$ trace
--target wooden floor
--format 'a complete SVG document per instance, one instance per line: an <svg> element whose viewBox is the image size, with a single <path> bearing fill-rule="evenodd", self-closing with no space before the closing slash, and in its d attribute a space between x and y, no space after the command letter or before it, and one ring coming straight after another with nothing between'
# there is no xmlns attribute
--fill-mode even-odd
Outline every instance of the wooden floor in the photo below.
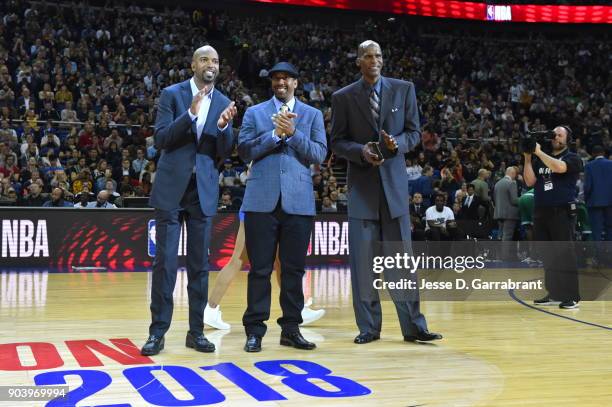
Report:
<svg viewBox="0 0 612 407"><path fill-rule="evenodd" d="M246 273L242 273L232 286L222 304L223 318L232 324L231 332L206 329L206 334L218 346L215 354L204 354L185 348L184 339L187 328L187 296L182 273L175 294L174 320L163 353L142 364L125 365L99 353L95 353L104 366L85 365L83 350L77 361L65 341L96 340L112 347L111 338L128 338L135 346L134 355L146 338L149 319L150 273L84 273L68 274L24 273L1 273L0 310L0 385L32 385L36 383L60 383L64 375L72 391L83 383L74 370L95 371L85 382L94 394L75 405L97 406L203 405L214 402L220 405L251 406L473 406L611 406L612 400L612 302L582 302L580 310L570 311L548 308L552 313L572 318L567 319L534 310L508 297L506 301L425 302L421 305L431 330L444 334L445 339L434 344L403 343L392 302L383 304L384 324L381 341L357 346L351 342L356 333L350 295L350 278L347 270L323 270L309 272L307 292L314 298L314 308L324 307L327 315L315 325L302 328L303 335L319 345L315 351L301 351L278 345L279 329L275 322L270 323L261 354L247 354L242 349L245 339L240 320L245 307ZM11 343L46 342L54 345L63 360L63 365L49 369L8 371ZM24 346L18 348L19 359L24 366L40 363L33 351ZM318 376L313 367L290 361L312 362L330 370L307 382L302 375ZM0 401L3 406L43 406L46 402ZM272 321L279 316L278 291L274 286ZM272 361L259 367L276 366L276 375L265 372L253 364L263 361ZM140 382L129 382L125 369L137 369ZM203 371L200 367L222 364L226 378L218 371ZM283 365L294 378L285 379L277 374ZM149 382L143 370L157 366ZM190 395L176 380L186 385L195 396ZM327 379L325 373L346 379ZM110 375L112 383L104 383L105 374ZM204 378L215 390L205 387ZM146 401L137 389L149 396ZM164 385L172 394L165 394Z"/></svg>

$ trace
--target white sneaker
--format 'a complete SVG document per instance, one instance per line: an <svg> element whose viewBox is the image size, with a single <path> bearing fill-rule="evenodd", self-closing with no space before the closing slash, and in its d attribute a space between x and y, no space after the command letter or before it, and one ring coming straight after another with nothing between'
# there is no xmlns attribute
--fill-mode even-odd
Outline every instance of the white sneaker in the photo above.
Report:
<svg viewBox="0 0 612 407"><path fill-rule="evenodd" d="M216 329L225 330L229 330L232 326L222 320L222 313L220 310L220 306L213 308L207 304L204 313L204 323Z"/></svg>
<svg viewBox="0 0 612 407"><path fill-rule="evenodd" d="M304 306L303 310L302 310L301 314L303 321L300 325L303 326L307 325L318 320L324 316L325 314L325 309L313 310L308 306Z"/></svg>

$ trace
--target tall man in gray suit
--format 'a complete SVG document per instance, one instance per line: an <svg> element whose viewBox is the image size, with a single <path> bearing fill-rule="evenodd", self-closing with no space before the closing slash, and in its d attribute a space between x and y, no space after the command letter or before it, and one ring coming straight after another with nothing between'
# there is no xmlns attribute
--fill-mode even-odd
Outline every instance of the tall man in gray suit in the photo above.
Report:
<svg viewBox="0 0 612 407"><path fill-rule="evenodd" d="M494 219L498 221L502 242L512 242L514 233L519 218L518 199L518 188L515 180L517 175L517 168L511 166L506 169L505 176L496 183L494 189L494 200L495 204ZM512 260L510 253L511 243L502 243L502 251L501 255L503 260Z"/></svg>
<svg viewBox="0 0 612 407"><path fill-rule="evenodd" d="M304 305L302 282L315 209L313 186L309 168L311 164L321 164L328 152L323 117L320 111L301 102L293 96L298 83L298 70L288 62L279 62L269 72L274 96L269 100L248 108L244 116L239 136L238 153L245 162L253 161L243 201L246 248L251 264L251 269L248 276L247 307L243 319L247 339L244 349L248 352L260 352L262 338L266 332L265 322L270 317L271 287L270 278L278 248L281 267L281 282L280 305L284 315L276 321L282 327L280 344L306 350L314 349L316 345L305 340L299 332L299 325L302 321L301 312Z"/></svg>
<svg viewBox="0 0 612 407"><path fill-rule="evenodd" d="M373 41L365 41L359 45L356 63L361 72L361 79L335 92L332 97L332 149L338 156L348 160L348 187L349 243L353 304L359 333L353 342L360 344L371 342L380 338L382 321L381 306L377 292L364 295L372 281L372 253L375 242L403 242L410 251L411 233L409 211L409 190L404 155L420 142L420 129L414 85L410 82L380 76L383 62L381 47ZM425 318L420 311L417 290L406 300L393 298L405 341L429 341L443 338L438 334L428 332Z"/></svg>

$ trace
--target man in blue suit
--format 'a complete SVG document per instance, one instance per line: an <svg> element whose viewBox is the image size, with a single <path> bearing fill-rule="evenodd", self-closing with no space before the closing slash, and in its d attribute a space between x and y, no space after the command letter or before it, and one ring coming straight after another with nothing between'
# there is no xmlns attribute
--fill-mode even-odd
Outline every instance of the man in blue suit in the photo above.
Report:
<svg viewBox="0 0 612 407"><path fill-rule="evenodd" d="M266 332L265 321L269 319L270 313L271 291L270 279L278 245L281 268L281 286L280 303L283 314L277 321L282 328L280 344L301 349L314 349L316 345L305 340L300 333L298 325L302 322L301 311L304 304L302 285L307 250L310 238L315 208L313 188L309 165L322 163L327 153L326 137L322 112L297 100L293 95L298 83L298 73L294 65L281 61L269 71L274 98L247 109L244 116L238 142L238 153L245 162L253 161L242 205L247 252L251 263L251 268L248 276L247 307L243 319L247 339L244 349L248 352L260 352L261 341Z"/></svg>
<svg viewBox="0 0 612 407"><path fill-rule="evenodd" d="M398 249L410 252L411 232L409 212L409 190L404 155L420 142L420 129L414 85L410 82L380 76L383 62L381 47L375 41L365 41L358 46L357 64L361 72L361 79L335 92L332 97L332 148L335 153L348 161L348 188L349 244L353 305L359 333L353 341L359 345L379 340L382 322L381 306L378 294L373 288L372 262L375 242L388 242L383 248L384 256L394 256ZM443 338L438 334L428 332L425 317L420 313L418 290L409 292L394 290L390 292L396 308L402 333L406 341L429 341ZM416 281L415 273L403 272L401 277L408 277ZM397 270L389 270L388 276L398 277ZM394 242L399 242L399 247L391 248Z"/></svg>
<svg viewBox="0 0 612 407"><path fill-rule="evenodd" d="M152 320L149 330L149 338L140 353L148 356L157 354L164 348L164 336L170 326L173 309L173 293L176 281L179 239L182 222L187 222L187 260L189 311L189 329L186 339L186 346L201 352L213 352L216 347L203 335L203 313L208 299L208 256L212 219L216 212L218 197L218 172L215 165L217 158L230 155L234 144L231 121L236 112L235 104L213 87L219 70L219 58L215 49L210 46L203 46L194 52L191 65L193 76L190 80L164 88L160 98L155 127L155 147L162 152L157 165L157 172L150 199L150 205L155 208L156 232L156 253L153 265L153 276L150 308Z"/></svg>
<svg viewBox="0 0 612 407"><path fill-rule="evenodd" d="M603 240L608 241L612 241L612 182L610 176L612 173L612 161L604 157L604 148L600 145L595 145L592 152L594 159L585 165L585 183L584 192L594 240L599 241ZM605 233L605 237L601 236Z"/></svg>

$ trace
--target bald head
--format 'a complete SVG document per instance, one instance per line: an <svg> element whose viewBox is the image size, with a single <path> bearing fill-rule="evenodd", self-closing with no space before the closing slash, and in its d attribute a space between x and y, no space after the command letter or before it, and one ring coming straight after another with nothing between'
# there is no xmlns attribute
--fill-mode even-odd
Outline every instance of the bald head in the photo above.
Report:
<svg viewBox="0 0 612 407"><path fill-rule="evenodd" d="M105 202L108 200L109 196L109 195L108 191L104 190L101 190L98 194L98 196L97 197L99 202Z"/></svg>
<svg viewBox="0 0 612 407"><path fill-rule="evenodd" d="M191 67L194 75L194 79L198 88L201 89L205 86L208 86L213 84L219 72L219 57L217 52L211 45L205 45L195 50L192 59Z"/></svg>
<svg viewBox="0 0 612 407"><path fill-rule="evenodd" d="M214 54L218 59L218 55L217 51L211 46L209 45L205 45L195 50L192 57L192 62L196 60L201 56L207 54Z"/></svg>
<svg viewBox="0 0 612 407"><path fill-rule="evenodd" d="M509 177L513 180L516 179L517 174L517 170L516 167L512 166L511 166L507 168L505 172L505 175Z"/></svg>

